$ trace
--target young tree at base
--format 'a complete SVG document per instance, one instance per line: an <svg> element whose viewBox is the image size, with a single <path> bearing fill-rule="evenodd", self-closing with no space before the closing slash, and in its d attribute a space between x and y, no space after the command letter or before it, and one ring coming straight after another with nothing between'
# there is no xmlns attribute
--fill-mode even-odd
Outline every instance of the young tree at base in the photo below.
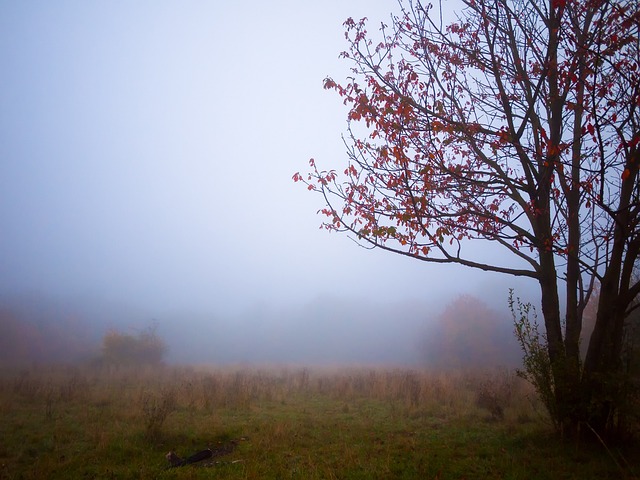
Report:
<svg viewBox="0 0 640 480"><path fill-rule="evenodd" d="M552 414L561 431L575 431L582 422L602 434L616 429L618 385L624 321L640 288L634 273L640 249L638 165L640 161L640 6L636 0L551 0L547 3L530 0L463 0L465 7L456 22L443 27L439 13L417 1L400 2L401 13L372 35L367 30L367 19L345 21L349 49L341 55L353 65L353 75L343 85L327 77L324 87L336 91L349 107L348 163L342 173L320 170L311 159L311 174L293 176L325 197L326 229L349 232L364 244L427 262L459 264L478 269L531 278L538 282L555 402ZM581 318L596 281L601 285L596 321L584 363L580 359ZM486 263L479 252L483 244L501 248L511 260L501 264Z"/></svg>

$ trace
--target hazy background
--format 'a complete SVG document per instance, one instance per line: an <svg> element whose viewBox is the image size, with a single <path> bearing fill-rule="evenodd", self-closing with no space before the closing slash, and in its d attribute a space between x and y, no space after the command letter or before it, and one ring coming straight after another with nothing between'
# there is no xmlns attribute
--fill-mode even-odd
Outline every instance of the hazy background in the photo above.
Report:
<svg viewBox="0 0 640 480"><path fill-rule="evenodd" d="M346 159L341 135L345 130L346 109L336 94L322 90L322 80L329 75L339 81L349 75L350 64L337 57L347 47L342 24L347 17L370 17L372 29L399 9L395 1L258 2L178 1L45 1L0 1L0 310L39 324L52 323L89 342L111 328L136 331L155 321L170 347L169 360L232 362L422 362L428 327L459 294L470 294L485 301L509 322L506 300L510 285L523 294L528 282L449 266L437 266L358 247L351 239L319 230L321 199L290 179L296 171L306 172L308 159L313 156L323 167L341 169Z"/></svg>

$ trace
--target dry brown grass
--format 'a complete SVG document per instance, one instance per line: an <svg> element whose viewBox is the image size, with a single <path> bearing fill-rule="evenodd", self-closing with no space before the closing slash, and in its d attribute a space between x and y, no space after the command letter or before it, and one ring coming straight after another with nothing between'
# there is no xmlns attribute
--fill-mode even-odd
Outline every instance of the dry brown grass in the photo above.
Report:
<svg viewBox="0 0 640 480"><path fill-rule="evenodd" d="M543 472L561 472L565 478L584 478L584 472L609 472L609 458L581 456L579 470L573 463L553 462L558 448L549 447L548 432L530 386L509 372L500 370L476 372L370 367L329 368L267 367L223 367L195 366L152 369L113 368L38 368L0 374L0 413L4 420L0 425L0 478L209 478L211 471L190 468L164 474L166 452L173 449L184 455L238 438L246 438L228 462L223 461L215 473L218 478L430 478L482 477L487 472L497 472L490 478L521 477L533 471L542 478L556 478ZM545 468L530 470L540 460Z"/></svg>

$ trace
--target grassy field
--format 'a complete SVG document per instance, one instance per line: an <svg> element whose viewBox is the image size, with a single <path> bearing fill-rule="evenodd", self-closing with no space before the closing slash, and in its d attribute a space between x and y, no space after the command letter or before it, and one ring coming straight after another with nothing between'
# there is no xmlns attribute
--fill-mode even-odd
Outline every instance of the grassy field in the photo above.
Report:
<svg viewBox="0 0 640 480"><path fill-rule="evenodd" d="M89 369L54 367L3 373L0 379L0 479L87 479L91 478L172 479L395 479L609 479L632 478L640 472L640 453L635 446L605 448L597 443L563 442L555 438L529 386L508 372L443 372L374 368L309 369L297 368L166 368L150 370L114 369ZM233 440L238 443L232 452L208 462L169 469L165 455L170 449L183 457L203 449L230 445Z"/></svg>

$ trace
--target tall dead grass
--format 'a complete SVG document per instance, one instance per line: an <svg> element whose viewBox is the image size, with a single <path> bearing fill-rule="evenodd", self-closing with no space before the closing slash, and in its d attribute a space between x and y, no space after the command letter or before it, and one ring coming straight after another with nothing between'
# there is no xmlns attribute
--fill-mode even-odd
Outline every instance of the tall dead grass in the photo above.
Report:
<svg viewBox="0 0 640 480"><path fill-rule="evenodd" d="M363 399L389 403L409 413L428 412L443 415L484 415L493 420L513 419L522 422L534 415L534 393L528 384L506 370L484 371L444 371L375 367L314 368L288 367L233 367L188 366L184 367L132 368L125 367L91 368L34 368L17 372L4 372L0 377L0 391L3 405L10 405L13 398L23 401L42 401L44 417L54 417L57 404L79 399L105 408L112 404L127 405L144 419L150 434L155 435L172 412L178 410L213 413L216 409L231 408L244 409L270 402L286 403L291 397L313 398L326 397L344 402L347 406Z"/></svg>

